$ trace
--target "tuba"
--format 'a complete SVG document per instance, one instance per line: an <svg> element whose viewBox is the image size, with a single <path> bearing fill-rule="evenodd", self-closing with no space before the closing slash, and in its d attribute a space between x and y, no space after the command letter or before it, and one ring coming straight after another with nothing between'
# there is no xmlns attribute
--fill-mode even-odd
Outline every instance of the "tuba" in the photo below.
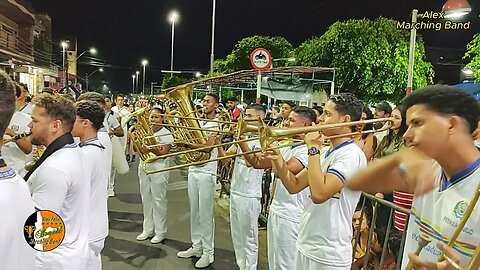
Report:
<svg viewBox="0 0 480 270"><path fill-rule="evenodd" d="M177 141L189 141L197 143L205 143L206 139L203 132L200 129L201 125L197 119L187 119L176 117L174 116L196 117L196 111L194 108L192 99L194 83L190 83L184 85L178 86L166 93L165 97L169 102L171 106L166 106L166 114L165 121L172 126L170 131L176 142ZM210 153L198 151L193 152L184 153L184 159L189 163L207 160L210 160ZM182 128L183 127L197 128L197 130ZM185 150L184 148L179 150Z"/></svg>
<svg viewBox="0 0 480 270"><path fill-rule="evenodd" d="M157 144L156 140L153 136L148 120L148 112L147 108L143 108L131 114L129 117L136 117L137 121L128 131L128 134L131 139L131 141L136 149L141 160L145 161L150 158L155 156L152 152L143 153L139 150L143 147L143 138L148 137L146 142L150 145Z"/></svg>

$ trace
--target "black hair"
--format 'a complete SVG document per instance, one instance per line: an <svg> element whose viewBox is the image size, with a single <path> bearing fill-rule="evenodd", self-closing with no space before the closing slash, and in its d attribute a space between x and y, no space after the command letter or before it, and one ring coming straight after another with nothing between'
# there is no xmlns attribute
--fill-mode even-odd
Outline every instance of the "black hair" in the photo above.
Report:
<svg viewBox="0 0 480 270"><path fill-rule="evenodd" d="M289 105L292 109L297 106L296 105L296 104L292 101L285 101L281 103Z"/></svg>
<svg viewBox="0 0 480 270"><path fill-rule="evenodd" d="M24 83L20 83L20 85L23 89L24 87L24 91L25 89L28 93L29 92L28 85Z"/></svg>
<svg viewBox="0 0 480 270"><path fill-rule="evenodd" d="M254 103L249 105L245 108L248 109L253 109L257 111L262 111L265 115L266 111L266 108L262 105Z"/></svg>
<svg viewBox="0 0 480 270"><path fill-rule="evenodd" d="M91 122L92 122L94 128L98 131L103 125L105 114L104 110L99 103L89 100L84 100L77 102L75 105L76 111L76 115L83 119L87 119Z"/></svg>
<svg viewBox="0 0 480 270"><path fill-rule="evenodd" d="M5 131L8 126L15 111L15 89L16 87L14 83L10 78L8 74L0 70L0 138L3 138Z"/></svg>
<svg viewBox="0 0 480 270"><path fill-rule="evenodd" d="M329 100L333 101L336 104L335 109L340 113L344 115L348 115L351 117L351 121L356 121L360 120L362 111L364 106L363 105L361 101L352 94L350 93L341 93L339 94L330 96Z"/></svg>
<svg viewBox="0 0 480 270"><path fill-rule="evenodd" d="M152 111L155 110L159 112L157 113L164 114L165 113L163 109L159 107L154 107L150 110Z"/></svg>
<svg viewBox="0 0 480 270"><path fill-rule="evenodd" d="M389 235L388 242L388 247L391 251L393 256L394 256L395 260L397 260L399 255L402 239L402 234L396 231L395 231Z"/></svg>
<svg viewBox="0 0 480 270"><path fill-rule="evenodd" d="M294 112L306 119L309 120L310 123L314 122L315 124L317 116L315 112L311 108L304 106L295 106L294 108L293 106L292 112Z"/></svg>
<svg viewBox="0 0 480 270"><path fill-rule="evenodd" d="M15 82L14 84L15 86L15 94L16 98L19 98L21 94L22 91L21 86L20 84Z"/></svg>
<svg viewBox="0 0 480 270"><path fill-rule="evenodd" d="M238 99L235 97L233 96L225 100L228 102L229 101L238 102Z"/></svg>
<svg viewBox="0 0 480 270"><path fill-rule="evenodd" d="M364 105L362 111L363 114L364 112L367 116L365 120L372 119L374 118L372 111L368 108L369 107ZM370 124L365 124L364 130L372 130L373 128L373 123L368 123ZM362 139L366 139L367 138L369 134L367 133L363 134L362 135Z"/></svg>
<svg viewBox="0 0 480 270"><path fill-rule="evenodd" d="M78 97L77 101L88 100L90 100L99 103L103 108L105 105L105 100L103 95L99 93L95 92L85 92L87 93L83 93Z"/></svg>
<svg viewBox="0 0 480 270"><path fill-rule="evenodd" d="M323 107L321 106L316 105L312 107L312 109L318 111L321 116L323 113Z"/></svg>
<svg viewBox="0 0 480 270"><path fill-rule="evenodd" d="M47 115L52 119L56 120L60 120L65 127L63 131L71 132L75 121L76 116L74 103L72 101L60 96L54 96L50 94L40 94L39 96L35 97L33 101L34 105L41 107L45 109Z"/></svg>
<svg viewBox="0 0 480 270"><path fill-rule="evenodd" d="M71 100L69 101L75 102L75 98L70 94L61 94L61 96L65 98Z"/></svg>
<svg viewBox="0 0 480 270"><path fill-rule="evenodd" d="M411 107L415 105L425 105L428 109L440 114L457 116L465 120L470 134L476 129L480 118L480 108L475 98L470 95L469 94L451 86L441 85L432 85L415 91L403 99L402 104L406 111Z"/></svg>
<svg viewBox="0 0 480 270"><path fill-rule="evenodd" d="M216 103L219 103L220 98L219 97L216 93L208 93L204 96L209 96L215 99Z"/></svg>
<svg viewBox="0 0 480 270"><path fill-rule="evenodd" d="M117 98L120 97L124 98L124 95L123 94L119 94L118 93Z"/></svg>
<svg viewBox="0 0 480 270"><path fill-rule="evenodd" d="M104 99L110 99L108 100L112 101L111 97L107 95L104 95Z"/></svg>

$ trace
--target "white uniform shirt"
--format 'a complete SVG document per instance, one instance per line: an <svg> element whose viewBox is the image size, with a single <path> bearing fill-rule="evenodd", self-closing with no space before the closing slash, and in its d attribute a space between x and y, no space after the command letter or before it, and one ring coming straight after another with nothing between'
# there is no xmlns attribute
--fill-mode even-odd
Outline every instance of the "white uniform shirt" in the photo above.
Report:
<svg viewBox="0 0 480 270"><path fill-rule="evenodd" d="M120 122L116 119L120 117L115 113L109 112L104 114L106 115L105 116L103 124L105 129L109 132L110 130L118 128L120 126Z"/></svg>
<svg viewBox="0 0 480 270"><path fill-rule="evenodd" d="M8 176L0 177L0 209L2 209L2 221L0 221L0 269L30 270L34 269L35 261L35 250L28 245L24 237L24 229L25 222L30 215L35 211L28 187L24 180L11 169Z"/></svg>
<svg viewBox="0 0 480 270"><path fill-rule="evenodd" d="M111 167L112 162L113 153L112 144L110 137L105 129L101 128L97 133L97 137L100 142L105 148L105 155L107 159L107 164L110 164ZM109 173L110 175L110 172L111 168L110 166Z"/></svg>
<svg viewBox="0 0 480 270"><path fill-rule="evenodd" d="M248 167L243 155L235 158L235 160L232 177L231 192L232 194L245 197L256 198L261 198L262 194L261 193L262 178L264 170L262 169L256 169L252 167ZM248 142L249 147L251 150L255 150L260 149L260 144L258 140ZM241 153L240 147L237 147L237 152Z"/></svg>
<svg viewBox="0 0 480 270"><path fill-rule="evenodd" d="M174 143L174 139L170 132L167 128L163 127L161 129L154 133L154 136L158 136L160 137L156 137L157 142L160 144L170 145ZM155 162L147 164L146 167L147 170L153 170L163 168L165 167L166 161L165 159L159 159L155 161ZM140 160L139 167L140 170L143 169L143 162L144 161Z"/></svg>
<svg viewBox="0 0 480 270"><path fill-rule="evenodd" d="M308 188L307 188L296 194L290 194L283 184L281 180L277 178L276 183L276 187L273 199L270 207L270 211L283 218L295 222L299 222L304 209L309 200L310 192ZM288 161L292 158L296 158L305 167L307 163L308 153L308 149L306 145L300 145L300 146L280 148L280 153L285 161Z"/></svg>
<svg viewBox="0 0 480 270"><path fill-rule="evenodd" d="M421 251L420 258L431 261L437 261L441 253L436 245L440 238L446 243L450 238L461 220L474 194L480 187L480 158L458 174L453 176L448 182L448 186L441 168L438 164L434 164L437 168L436 177L438 187L430 193L414 198L409 220L402 264L402 270L409 261L407 254L415 252L418 246L417 242L419 238L420 233L424 233L434 239ZM479 201L474 209L464 228L460 234L454 246L454 251L461 256L461 261L460 265L464 268L468 265L476 248L480 243L480 212Z"/></svg>
<svg viewBox="0 0 480 270"><path fill-rule="evenodd" d="M17 145L15 142L11 142L2 146L1 151L4 159L8 166L12 168L18 172L21 177L25 176L27 172L25 168L26 163L30 160L29 155L24 153ZM27 114L20 112L16 111L13 116L8 126L11 129L17 134L25 133L31 130L27 127L31 121L31 116ZM8 136L5 137L8 138Z"/></svg>
<svg viewBox="0 0 480 270"><path fill-rule="evenodd" d="M90 178L92 173L84 156L79 148L76 144L70 144L65 146L54 153L50 156L35 170L27 181L35 207L41 210L50 210L58 214L64 222L65 226L65 237L60 246L53 250L48 252L37 252L36 257L36 265L37 269L84 269L86 261L88 249L89 223L89 202Z"/></svg>
<svg viewBox="0 0 480 270"><path fill-rule="evenodd" d="M351 242L353 234L352 225L353 214L360 198L361 192L351 190L344 187L340 193L321 204L314 204L310 199L302 216L297 244L298 250L307 257L322 264L339 267L349 266L352 261L352 246ZM335 175L344 183L358 171L367 166L367 162L364 152L351 140L338 145L335 149L331 150L330 147L325 147L320 150L320 161L323 173L330 173ZM323 179L317 179L317 181L323 181Z"/></svg>
<svg viewBox="0 0 480 270"><path fill-rule="evenodd" d="M28 102L30 103L27 103L24 107L19 110L19 112L25 113L26 114L31 115L33 110L33 106L32 103Z"/></svg>
<svg viewBox="0 0 480 270"><path fill-rule="evenodd" d="M97 137L84 142L85 145L80 148L85 157L89 167L92 174L90 178L90 196L89 201L90 205L89 210L90 221L89 232L89 237L90 243L107 238L108 233L108 210L107 206L108 194L108 187L111 165L109 162L109 157L105 147L101 143Z"/></svg>
<svg viewBox="0 0 480 270"><path fill-rule="evenodd" d="M111 110L119 117L121 118L121 123L120 123L125 133L127 132L127 124L129 119L130 119L129 115L131 114L127 107L123 106L119 109L117 106L113 106Z"/></svg>
<svg viewBox="0 0 480 270"><path fill-rule="evenodd" d="M190 166L189 169L189 173L194 173L196 172L201 173L205 173L213 175L217 175L217 169L218 161L212 161L214 162L209 162L203 165L197 166ZM199 121L200 123L200 127L203 128L213 130L218 130L218 125L216 122L206 121ZM206 140L212 136L215 136L217 133L213 131L203 131ZM214 159L217 158L218 154L218 150L215 148L211 150L210 155L210 159ZM213 181L216 181L216 178L212 178Z"/></svg>

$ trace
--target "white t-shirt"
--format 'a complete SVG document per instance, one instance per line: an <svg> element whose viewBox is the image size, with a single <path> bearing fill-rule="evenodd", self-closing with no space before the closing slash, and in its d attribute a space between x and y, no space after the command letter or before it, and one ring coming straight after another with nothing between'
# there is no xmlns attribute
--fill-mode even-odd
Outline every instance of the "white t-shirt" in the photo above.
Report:
<svg viewBox="0 0 480 270"><path fill-rule="evenodd" d="M296 194L290 194L283 184L281 180L277 178L276 183L276 187L273 199L270 207L270 211L283 218L295 222L299 222L304 209L309 200L310 192L307 188ZM308 149L306 145L300 145L300 146L280 148L280 153L285 161L289 161L290 159L295 158L305 167L307 163L308 155Z"/></svg>
<svg viewBox="0 0 480 270"><path fill-rule="evenodd" d="M218 161L212 161L214 162L209 162L203 165L197 166L190 166L189 169L189 173L195 173L195 172L211 174L212 175L216 175L217 173L217 169ZM218 125L216 122L208 121L204 121L200 120L200 127L202 128L214 130L218 130ZM213 131L203 131L204 135L204 137L206 140L212 136L215 136L217 133ZM211 150L210 155L210 159L213 159L217 158L218 154L218 150L215 148ZM213 181L216 181L216 178L212 178Z"/></svg>
<svg viewBox="0 0 480 270"><path fill-rule="evenodd" d="M129 119L130 119L129 115L131 114L127 107L123 106L119 109L117 106L113 106L111 110L119 117L121 118L121 123L120 123L122 127L125 132L127 131L127 124Z"/></svg>
<svg viewBox="0 0 480 270"><path fill-rule="evenodd" d="M352 226L352 222L353 214L362 192L357 191L353 191L345 187L338 194L321 204L314 204L310 199L302 216L297 244L298 250L307 257L322 264L339 267L343 267L351 265L352 259L352 246L351 242L353 233ZM322 171L326 173L330 173L335 175L344 183L357 172L368 164L364 153L351 139L339 145L331 151L330 147L325 147L320 150L320 160ZM324 179L316 179L320 182Z"/></svg>
<svg viewBox="0 0 480 270"><path fill-rule="evenodd" d="M1 174L5 174L0 177L0 209L2 209L2 221L0 221L0 269L30 270L34 269L35 263L35 250L28 245L24 237L24 232L23 228L28 217L35 211L28 187L23 179L11 169Z"/></svg>
<svg viewBox="0 0 480 270"><path fill-rule="evenodd" d="M105 155L107 159L107 164L112 164L113 151L112 147L112 143L110 137L105 129L101 128L97 133L97 137L100 142L105 148ZM110 169L109 172L110 174Z"/></svg>
<svg viewBox="0 0 480 270"><path fill-rule="evenodd" d="M109 157L107 151L98 138L93 138L82 143L82 147L80 148L85 157L89 167L92 174L90 178L90 196L89 201L90 205L89 210L90 221L89 232L89 241L93 242L104 239L108 236L108 209L107 205L108 195L108 188L111 166L109 162Z"/></svg>
<svg viewBox="0 0 480 270"><path fill-rule="evenodd" d="M234 168L233 169L231 189L231 193L240 196L254 198L261 198L262 194L261 193L262 178L264 170L262 169L256 169L252 167L248 167L246 162L244 156L240 156L235 158ZM251 150L255 150L260 149L260 144L258 140L248 142L249 147ZM237 153L241 153L240 147L237 147Z"/></svg>
<svg viewBox="0 0 480 270"><path fill-rule="evenodd" d="M76 144L70 144L65 146L54 153L50 156L35 170L27 181L35 207L41 210L50 210L56 213L61 217L65 224L65 237L60 246L53 250L48 252L37 252L36 257L36 269L84 269L86 261L88 249L89 223L89 200L90 178L92 173L84 156L79 148Z"/></svg>
<svg viewBox="0 0 480 270"><path fill-rule="evenodd" d="M2 146L1 151L4 159L8 166L12 168L18 172L21 177L25 176L27 172L25 168L26 163L30 160L29 155L24 153L17 145L15 142L11 142ZM13 115L11 120L8 126L11 129L17 134L25 133L31 130L27 127L31 121L31 116L27 114L20 112L16 111ZM5 138L9 138L9 136L4 136Z"/></svg>
<svg viewBox="0 0 480 270"><path fill-rule="evenodd" d="M409 261L407 254L415 252L418 246L417 242L421 231L434 239L420 252L420 258L431 261L437 261L441 253L436 245L440 238L446 243L450 238L461 220L474 194L480 187L480 158L458 174L451 177L446 187L445 177L439 164L434 164L437 168L436 173L437 188L431 192L422 196L414 197L409 220L402 264L402 270ZM480 212L479 201L476 206L454 245L454 250L461 258L460 266L464 268L468 265L476 248L480 243Z"/></svg>
<svg viewBox="0 0 480 270"><path fill-rule="evenodd" d="M33 110L33 106L32 103L28 102L30 103L27 103L24 107L19 110L19 112L25 113L26 114L31 115Z"/></svg>
<svg viewBox="0 0 480 270"><path fill-rule="evenodd" d="M108 131L118 128L120 126L120 122L118 122L117 118L119 118L118 114L110 112L106 113L105 112L105 116L103 124L105 129Z"/></svg>
<svg viewBox="0 0 480 270"><path fill-rule="evenodd" d="M174 143L174 139L170 132L167 128L163 127L161 129L154 133L154 136L159 136L161 137L156 137L157 142L163 144L170 145ZM165 167L166 161L165 159L159 159L155 161L155 162L147 164L146 167L147 170L153 170L163 168ZM143 162L141 159L139 165L139 170L143 169Z"/></svg>

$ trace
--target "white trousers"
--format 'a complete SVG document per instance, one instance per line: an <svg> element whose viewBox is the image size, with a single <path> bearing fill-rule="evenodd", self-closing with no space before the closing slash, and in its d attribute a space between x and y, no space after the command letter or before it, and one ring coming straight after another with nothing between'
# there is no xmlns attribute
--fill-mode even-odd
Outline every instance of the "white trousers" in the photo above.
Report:
<svg viewBox="0 0 480 270"><path fill-rule="evenodd" d="M111 170L109 181L109 190L113 190L114 189L114 185L116 174L116 170L112 165Z"/></svg>
<svg viewBox="0 0 480 270"><path fill-rule="evenodd" d="M296 260L296 268L294 269L301 270L316 270L320 269L325 270L350 270L352 266L342 266L344 267L326 265L319 262L313 260L307 257L303 254L301 252L297 251Z"/></svg>
<svg viewBox="0 0 480 270"><path fill-rule="evenodd" d="M188 193L190 208L190 227L192 246L195 250L202 250L204 255L214 255L214 217L213 213L214 207L215 183L215 176L211 174L196 172L188 172Z"/></svg>
<svg viewBox="0 0 480 270"><path fill-rule="evenodd" d="M104 247L104 245L105 239L101 239L93 242L89 242L89 251L88 255L87 268L85 269L92 270L101 270L102 268L101 254L100 254Z"/></svg>
<svg viewBox="0 0 480 270"><path fill-rule="evenodd" d="M143 231L149 233L153 233L160 238L165 237L167 230L167 199L166 197L168 180L166 172L147 175L141 168L141 162L138 171L140 186L140 192L142 200L143 212L144 217L143 226Z"/></svg>
<svg viewBox="0 0 480 270"><path fill-rule="evenodd" d="M258 254L258 220L261 208L260 198L252 198L231 194L230 199L230 220L232 239L237 264L240 270L257 270Z"/></svg>
<svg viewBox="0 0 480 270"><path fill-rule="evenodd" d="M290 270L295 268L295 256L297 251L296 242L300 225L299 222L294 222L279 216L270 211L268 218L267 227L268 257L269 269L274 270Z"/></svg>

